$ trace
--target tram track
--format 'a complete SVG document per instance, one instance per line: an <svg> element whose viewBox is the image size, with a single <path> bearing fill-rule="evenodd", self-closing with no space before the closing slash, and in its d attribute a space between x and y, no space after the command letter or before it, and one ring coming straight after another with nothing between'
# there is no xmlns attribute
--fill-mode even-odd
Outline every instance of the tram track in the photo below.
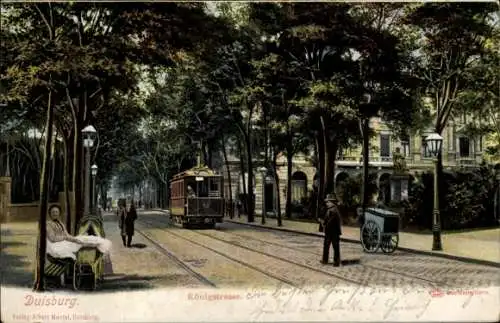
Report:
<svg viewBox="0 0 500 323"><path fill-rule="evenodd" d="M294 250L302 253L313 254L318 255L320 258L322 255L321 253L317 252L298 247L292 247L282 244L267 240L257 238L247 235L231 232L232 235L238 236L245 239L251 239L262 243L274 245L282 248L286 248ZM375 270L377 270L406 277L408 278L420 280L429 283L438 285L440 287L446 286L446 283L441 281L436 281L404 273L389 269L377 267L378 266L369 265L360 263L360 267L361 266Z"/></svg>
<svg viewBox="0 0 500 323"><path fill-rule="evenodd" d="M348 278L306 265L265 252L257 250L244 246L240 244L229 241L215 237L214 236L196 231L190 230L190 232L207 237L211 239L219 241L232 246L240 248L284 262L309 270L331 277L333 277L341 281L360 286L370 286L366 281L360 281ZM168 231L169 233L191 242L195 244L206 248L216 253L223 255L223 256L233 260L234 258L225 254L222 254L218 251L212 248L206 246L195 241L193 241L171 231ZM236 259L234 260L245 265L250 266L263 273L267 275L271 275L276 276L259 269L252 265ZM295 287L297 287L296 284L286 279L286 283ZM281 278L277 280L283 281ZM140 221L145 222L144 219ZM151 222L148 223L151 225Z"/></svg>
<svg viewBox="0 0 500 323"><path fill-rule="evenodd" d="M238 242L228 241L214 236L209 234L198 232L200 231L193 231L199 234L234 246L235 246L277 259L309 270L330 276L340 280L361 286L368 286L372 285L364 280L357 280L348 278L341 275L336 274L304 264L299 263L282 257L258 250L251 248L245 246ZM382 272L384 272L415 280L419 280L432 285L432 287L439 287L443 288L449 285L443 282L438 282L426 279L419 277L388 270L373 266L361 264L361 266L370 269ZM282 249L283 248L291 249L295 251L299 251L295 248L291 248L286 246L281 245ZM267 243L266 241L261 243ZM303 253L306 251L301 251ZM230 234L234 234L233 232ZM256 240L256 239L250 238Z"/></svg>
<svg viewBox="0 0 500 323"><path fill-rule="evenodd" d="M264 251L248 247L239 242L229 241L198 230L189 230L189 231L208 238L218 241L259 254L281 261L292 264L296 266L335 278L348 283L360 286L370 286L366 279L357 280L342 276L342 275L333 273L326 270L317 268L272 254ZM365 264L360 264L361 267L384 273L391 274L413 280L421 281L434 287L445 288L451 286L443 281L436 281L413 275L379 267ZM265 244L269 244L303 253L311 253L311 251L307 251L303 249L291 247L281 244L249 236L236 233L231 231L229 235L239 236L244 239L250 239ZM215 231L222 233L227 233L227 231L220 231L215 229ZM312 252L313 254L320 255L318 252ZM161 222L156 222L159 223L166 224ZM170 230L169 233L173 233ZM180 235L176 234L174 235L178 236ZM202 246L204 245L197 243Z"/></svg>
<svg viewBox="0 0 500 323"><path fill-rule="evenodd" d="M247 262L242 261L210 247L193 240L185 237L170 230L168 233L178 238L208 250L243 266L247 267L264 275L294 288L301 289L296 283L283 277L278 276L271 273L267 271L261 269ZM161 228L155 227L153 223L142 219L137 221L147 225L148 226L153 229L159 229L165 231L165 228ZM157 246L160 246L157 242L148 237L146 237L144 233L140 232L144 237ZM178 261L182 262L183 266L186 266L191 272L195 272L180 260L174 256ZM160 247L164 249L161 245ZM197 275L202 276L197 273Z"/></svg>
<svg viewBox="0 0 500 323"><path fill-rule="evenodd" d="M202 275L192 269L184 262L176 256L145 233L140 229L135 228L135 231L138 233L148 241L161 253L178 265L196 279L204 285L212 287L217 288L216 284L211 281Z"/></svg>

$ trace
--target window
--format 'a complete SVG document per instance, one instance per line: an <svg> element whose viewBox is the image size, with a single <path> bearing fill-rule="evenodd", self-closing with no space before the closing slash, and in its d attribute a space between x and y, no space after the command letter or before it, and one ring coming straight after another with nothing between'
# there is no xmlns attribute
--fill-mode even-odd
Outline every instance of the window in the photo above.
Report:
<svg viewBox="0 0 500 323"><path fill-rule="evenodd" d="M448 150L450 151L454 151L454 139L455 141L454 134L455 129L454 125L452 128L451 125L448 129Z"/></svg>
<svg viewBox="0 0 500 323"><path fill-rule="evenodd" d="M303 198L306 197L307 191L307 178L306 174L300 171L296 171L292 176L292 202L299 203L300 203Z"/></svg>
<svg viewBox="0 0 500 323"><path fill-rule="evenodd" d="M406 142L401 144L402 150L401 152L404 157L410 157L410 139L408 138L406 138Z"/></svg>
<svg viewBox="0 0 500 323"><path fill-rule="evenodd" d="M342 160L344 156L344 152L342 148L343 147L339 147L338 152L338 159L341 160Z"/></svg>
<svg viewBox="0 0 500 323"><path fill-rule="evenodd" d="M422 157L427 158L431 158L432 156L432 155L427 144L426 138L428 137L426 136L422 136L421 141L422 139Z"/></svg>
<svg viewBox="0 0 500 323"><path fill-rule="evenodd" d="M469 157L470 155L470 143L469 138L465 137L460 137L459 140L459 156L462 157Z"/></svg>
<svg viewBox="0 0 500 323"><path fill-rule="evenodd" d="M380 156L383 157L390 157L390 135L386 134L381 134L380 137Z"/></svg>

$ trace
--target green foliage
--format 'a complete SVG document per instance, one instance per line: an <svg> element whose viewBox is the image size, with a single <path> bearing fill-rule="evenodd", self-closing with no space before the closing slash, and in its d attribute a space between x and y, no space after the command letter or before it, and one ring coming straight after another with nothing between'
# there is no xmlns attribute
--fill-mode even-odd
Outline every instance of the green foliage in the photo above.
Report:
<svg viewBox="0 0 500 323"><path fill-rule="evenodd" d="M357 175L347 178L338 182L337 187L337 195L342 206L347 210L351 211L356 209L360 205L361 201L361 189L363 180L361 174L357 174ZM377 192L377 182L376 184L377 177L377 173L370 173L368 180L369 184L367 188L369 199Z"/></svg>
<svg viewBox="0 0 500 323"><path fill-rule="evenodd" d="M440 204L442 228L446 230L459 229L492 225L496 224L493 215L493 203L496 186L493 167L484 165L476 169L466 170L461 170L451 174L446 172L441 187L443 188L440 192ZM432 225L432 219L433 203L428 201L433 201L433 173L423 173L417 177L417 181L412 184L410 191L410 197L408 202L405 206L405 226L419 227L430 229Z"/></svg>

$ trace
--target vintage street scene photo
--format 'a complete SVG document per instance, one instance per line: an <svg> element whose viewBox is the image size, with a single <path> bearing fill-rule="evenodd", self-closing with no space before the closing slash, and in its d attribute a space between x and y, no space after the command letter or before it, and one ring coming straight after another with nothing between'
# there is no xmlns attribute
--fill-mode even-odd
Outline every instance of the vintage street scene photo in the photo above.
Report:
<svg viewBox="0 0 500 323"><path fill-rule="evenodd" d="M168 2L23 2L7 1L0 3L0 246L1 322L230 322L443 321L496 322L500 317L500 8L497 2Z"/></svg>

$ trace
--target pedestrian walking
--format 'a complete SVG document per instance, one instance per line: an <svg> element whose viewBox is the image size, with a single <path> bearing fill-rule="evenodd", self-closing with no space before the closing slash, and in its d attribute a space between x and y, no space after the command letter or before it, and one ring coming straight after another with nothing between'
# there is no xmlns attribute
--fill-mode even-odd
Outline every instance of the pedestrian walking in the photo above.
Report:
<svg viewBox="0 0 500 323"><path fill-rule="evenodd" d="M238 198L236 203L237 209L237 213L239 219L241 217L242 209L242 203L240 199L241 198Z"/></svg>
<svg viewBox="0 0 500 323"><path fill-rule="evenodd" d="M321 263L327 264L329 259L329 255L330 245L332 245L334 252L334 266L337 267L340 265L340 236L342 235L341 226L341 215L337 205L338 203L336 198L333 194L328 194L325 200L326 208L324 219L320 219L320 221L323 225L325 234L324 236L323 255Z"/></svg>
<svg viewBox="0 0 500 323"><path fill-rule="evenodd" d="M125 225L126 229L125 232L127 236L127 247L131 247L132 238L134 234L135 228L134 224L137 217L136 205L134 201L135 200L132 200L128 211L127 213L127 217L125 219Z"/></svg>
<svg viewBox="0 0 500 323"><path fill-rule="evenodd" d="M129 247L131 246L132 237L134 233L134 222L137 218L137 214L135 208L132 203L129 210L127 210L126 205L126 199L118 199L118 206L117 215L119 218L119 224L120 232L122 240L124 246Z"/></svg>

